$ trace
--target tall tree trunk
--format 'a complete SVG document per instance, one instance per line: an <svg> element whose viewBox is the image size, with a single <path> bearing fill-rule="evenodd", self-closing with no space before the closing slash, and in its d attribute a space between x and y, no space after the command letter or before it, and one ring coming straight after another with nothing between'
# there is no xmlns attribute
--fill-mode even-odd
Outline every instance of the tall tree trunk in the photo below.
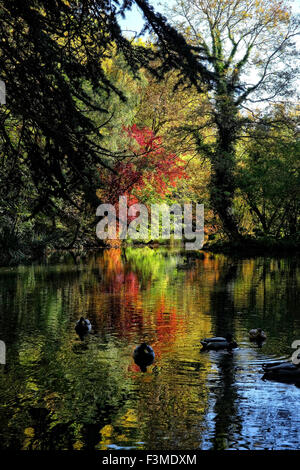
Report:
<svg viewBox="0 0 300 470"><path fill-rule="evenodd" d="M233 201L235 190L235 144L238 125L237 111L235 106L227 95L222 95L217 97L217 111L215 115L215 120L217 127L217 142L216 151L212 158L212 166L211 189L210 195L213 208L220 217L224 230L231 239L240 239L238 227L233 210Z"/></svg>

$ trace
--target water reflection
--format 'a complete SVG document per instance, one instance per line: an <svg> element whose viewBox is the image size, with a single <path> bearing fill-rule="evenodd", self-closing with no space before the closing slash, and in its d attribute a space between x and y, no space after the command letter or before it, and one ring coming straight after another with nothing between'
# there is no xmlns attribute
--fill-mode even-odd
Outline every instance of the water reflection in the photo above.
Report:
<svg viewBox="0 0 300 470"><path fill-rule="evenodd" d="M84 260L70 256L58 262L26 267L0 269L0 338L7 344L7 365L0 367L0 447L5 448L28 449L105 449L112 448L165 449L215 449L298 448L300 423L299 407L300 389L290 384L262 381L262 363L290 358L292 341L300 339L299 296L299 264L297 259L256 258L242 260L206 253L195 256L190 253L146 247L108 250ZM208 351L201 354L200 338L212 336L223 336L228 332L232 333L240 348L229 351ZM150 343L155 352L155 360L143 373L132 357L136 344ZM82 315L91 321L93 332L81 342L73 327ZM267 341L261 345L249 341L249 329L260 327L269 335Z"/></svg>

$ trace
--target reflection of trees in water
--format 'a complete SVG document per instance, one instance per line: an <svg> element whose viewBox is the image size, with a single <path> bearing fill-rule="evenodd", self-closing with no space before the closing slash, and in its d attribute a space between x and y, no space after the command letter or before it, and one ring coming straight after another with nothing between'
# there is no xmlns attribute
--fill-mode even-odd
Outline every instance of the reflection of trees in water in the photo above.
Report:
<svg viewBox="0 0 300 470"><path fill-rule="evenodd" d="M182 310L188 310L188 315L198 315L198 305L190 298L186 304L192 284L188 271L177 273L176 269L177 257L169 257L147 250L141 257L141 252L130 251L127 257L127 264L122 261L120 250L106 250L103 257L94 258L84 270L62 268L56 279L55 272L33 272L29 281L23 279L19 293L23 308L16 305L16 311L22 311L18 333L29 331L15 347L15 363L22 348L30 363L39 367L41 374L31 380L23 395L26 406L20 406L17 415L12 418L12 424L23 423L18 432L21 446L23 429L27 430L25 434L27 447L45 448L49 447L68 448L73 445L92 448L99 437L99 429L104 425L104 434L110 432L115 438L121 439L117 424L114 429L105 427L105 416L111 422L118 406L122 408L126 400L122 391L123 375L119 382L119 388L114 391L105 385L112 380L103 371L103 364L99 365L99 371L88 368L82 360L73 362L68 354L61 355L64 340L70 341L61 333L70 313L85 311L99 331L105 331L109 327L117 331L119 337L130 338L133 311L135 323L135 338L143 334L145 328L151 327L157 358L166 353L162 346L169 349L170 356L176 352L178 339L186 330L186 317L178 318L174 302L179 287L183 281L185 293L179 295ZM159 436L168 423L170 431L166 446L183 448L189 443L193 449L199 440L201 426L199 421L204 409L202 405L206 400L205 379L209 365L198 376L202 387L190 386L190 371L183 377L188 383L175 385L174 377L178 372L182 374L183 363L179 360L173 363L173 368L161 373L152 385L146 384L145 394L141 395L137 411L139 420L148 422L147 431L143 437L156 443L160 441ZM99 383L98 392L105 397L100 405L89 376ZM43 332L41 348L31 336L38 330ZM36 310L26 306L27 294L34 299ZM44 381L45 376L51 377L50 394ZM39 421L44 413L45 430L40 429ZM85 344L79 347L79 358L86 357L87 351L80 350ZM28 379L23 376L20 369L19 386ZM110 406L110 395L114 396L115 408ZM109 301L103 305L106 294L110 292ZM97 360L90 358L91 363L97 368ZM45 313L40 318L38 314L41 310ZM118 354L114 363L119 364ZM58 355L61 360L52 361ZM54 343L49 347L51 336ZM34 389L35 398L30 395ZM106 442L113 438L106 437Z"/></svg>
<svg viewBox="0 0 300 470"><path fill-rule="evenodd" d="M184 374L181 363L178 361L166 368L153 369L152 374L147 376L143 374L136 374L134 378L137 393L130 402L135 415L136 424L141 430L141 438L146 449L168 450L175 449L193 449L198 448L203 430L202 420L206 410L207 402L207 388L205 384L206 370L195 370L192 378Z"/></svg>
<svg viewBox="0 0 300 470"><path fill-rule="evenodd" d="M290 354L290 346L295 337L296 331L300 326L299 309L298 307L300 299L300 271L299 259L295 258L287 258L277 259L259 257L261 258L242 260L240 273L235 283L234 296L235 303L238 309L244 311L242 318L244 326L248 330L254 327L262 327L268 333L268 340L264 345L264 353L276 355Z"/></svg>
<svg viewBox="0 0 300 470"><path fill-rule="evenodd" d="M241 429L241 421L239 417L237 397L235 382L236 383L234 357L234 349L231 354L226 351L215 354L215 359L219 374L218 377L218 382L214 390L215 400L214 410L215 414L214 420L215 424L213 443L213 450L220 450L228 447L228 443L232 440L233 434L237 427ZM223 264L222 269L210 295L211 308L214 313L213 322L215 336L223 336L227 333L232 333L236 338L235 323L235 309L233 291L233 286L238 274L238 264L230 261Z"/></svg>
<svg viewBox="0 0 300 470"><path fill-rule="evenodd" d="M70 259L63 265L19 268L0 272L0 318L1 338L9 344L7 365L0 375L4 407L0 408L2 441L16 448L93 448L106 449L109 444L129 445L143 440L147 448L196 448L201 441L209 399L209 387L213 390L215 418L213 448L222 448L238 434L241 426L233 356L224 353L200 353L199 339L210 334L222 335L228 331L241 336L241 328L263 326L270 335L264 350L278 353L280 340L285 349L300 331L298 311L299 297L299 264L296 260L251 259L234 262L225 256L205 253L186 269L177 269L178 264L185 267L184 255L159 250L129 248L125 254L116 248L91 257L84 263ZM139 343L145 333L156 354L156 361L145 375L135 371L130 348ZM81 344L76 338L73 326L82 313L92 321L96 334ZM207 381L212 362L216 363L219 376L214 388ZM265 324L252 324L261 319Z"/></svg>
<svg viewBox="0 0 300 470"><path fill-rule="evenodd" d="M229 331L238 336L237 326L241 323L246 332L252 328L262 326L268 333L269 338L264 347L264 353L279 355L290 350L290 346L295 334L295 328L299 330L300 325L296 315L287 315L286 312L296 312L296 305L299 299L299 262L291 259L282 259L259 258L240 260L233 264L229 259L219 272L219 276L210 294L213 325L213 333L219 336ZM215 425L213 441L213 449L225 448L234 438L234 434L241 434L241 418L236 383L234 352L232 356L227 354L216 354L215 359L219 374L218 383L214 391L216 400L214 408L215 416Z"/></svg>
<svg viewBox="0 0 300 470"><path fill-rule="evenodd" d="M214 421L215 425L212 447L215 450L219 450L226 449L230 443L232 445L234 435L242 429L241 420L241 416L239 416L238 404L238 396L236 388L236 382L235 365L233 355L225 353L220 355L216 362L219 370L218 383L214 391L215 399L214 411L215 415Z"/></svg>
<svg viewBox="0 0 300 470"><path fill-rule="evenodd" d="M3 393L3 405L14 400L14 407L2 414L1 421L2 447L36 449L70 449L82 446L92 449L101 440L100 431L107 421L113 419L126 402L129 390L129 383L124 377L127 361L113 344L104 349L100 349L95 342L87 345L73 341L65 336L51 345L45 340L38 352L32 348L31 343L19 345L25 351L20 363L15 363L8 377L3 377L4 381L0 380ZM111 364L113 355L118 358L118 367Z"/></svg>
<svg viewBox="0 0 300 470"><path fill-rule="evenodd" d="M99 331L104 330L110 322L111 328L115 327L120 338L141 342L145 339L156 344L159 349L161 342L176 336L177 320L177 313L173 303L176 289L172 284L177 275L176 266L180 256L176 253L172 254L165 250L155 250L147 247L137 249L129 248L122 251L117 249L105 251L98 261L102 273L103 279L100 286L95 286L92 293L93 310L98 309L100 313L95 319ZM144 338L145 331L150 333ZM155 324L156 335L153 328Z"/></svg>

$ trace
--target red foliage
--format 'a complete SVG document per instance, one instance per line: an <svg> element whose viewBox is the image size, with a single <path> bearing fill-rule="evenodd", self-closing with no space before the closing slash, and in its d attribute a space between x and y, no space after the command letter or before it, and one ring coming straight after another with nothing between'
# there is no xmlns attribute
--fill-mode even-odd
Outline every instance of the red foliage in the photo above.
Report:
<svg viewBox="0 0 300 470"><path fill-rule="evenodd" d="M136 156L116 163L114 169L117 173L108 175L108 183L107 198L109 203L116 204L120 196L127 196L129 206L141 200L143 196L143 191L148 183L159 196L163 197L170 191L170 187L176 185L176 180L187 177L184 167L184 162L177 156L171 153L167 153L163 146L161 137L155 136L149 128L145 128L139 129L135 124L129 128L123 128L130 138L135 140L136 145L130 149Z"/></svg>

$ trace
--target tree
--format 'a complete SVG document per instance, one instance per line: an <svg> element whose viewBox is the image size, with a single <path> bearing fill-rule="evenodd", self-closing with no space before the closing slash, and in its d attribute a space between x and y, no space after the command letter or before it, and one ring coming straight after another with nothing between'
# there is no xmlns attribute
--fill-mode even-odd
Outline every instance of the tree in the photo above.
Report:
<svg viewBox="0 0 300 470"><path fill-rule="evenodd" d="M300 175L299 171L300 165L300 150L297 126L297 118L299 118L299 109L286 110L283 106L276 106L271 113L265 116L264 124L257 124L252 133L252 138L244 141L243 147L238 150L240 156L238 164L237 184L243 199L243 208L251 222L248 227L258 234L270 235L276 238L283 237L299 237L300 195Z"/></svg>
<svg viewBox="0 0 300 470"><path fill-rule="evenodd" d="M102 145L100 129L109 117L108 102L111 94L115 93L124 101L125 97L121 91L116 88L103 69L102 64L111 55L112 41L124 42L119 29L114 34L115 18L109 16L110 10L107 2L70 2L59 0L51 3L44 1L10 2L3 0L1 7L1 54L0 58L1 74L7 86L7 106L2 113L1 131L2 150L15 164L15 171L20 171L20 164L25 161L37 190L38 197L33 206L33 215L51 204L51 198L59 196L76 206L75 195L83 191L86 199L92 204L96 203L95 188L99 186L99 175L97 166L109 167L108 158L114 154ZM102 117L98 126L91 117L91 112L97 112ZM87 87L92 89L93 93L87 92ZM16 127L18 136L14 138ZM97 102L95 96L101 97ZM101 12L97 8L102 6Z"/></svg>
<svg viewBox="0 0 300 470"><path fill-rule="evenodd" d="M129 98L107 66L107 61L116 56L121 57L129 74L136 78L140 67L144 66L160 77L171 67L177 67L186 72L193 63L198 74L203 73L186 41L167 25L162 17L153 12L146 1L140 2L143 10L148 15L147 28L152 23L155 29L159 23L159 35L163 47L149 48L131 42L124 37L118 23L119 18L133 3L126 1L120 4L117 0L55 0L51 2L44 0L27 0L23 2L14 2L3 0L0 7L0 63L1 79L7 86L7 104L0 109L0 147L4 162L1 168L0 192L3 199L2 216L9 220L9 231L13 232L17 225L33 221L42 213L55 227L55 216L64 208L63 212L93 213L99 202L96 192L99 187L105 186L105 181L101 181L99 167L113 173L115 162L127 155L126 147L116 153L115 136L108 138L114 123L121 124L113 112L113 103L121 107ZM157 57L163 58L160 70L154 70L150 63ZM72 231L78 228L77 220L72 217ZM180 46L173 46L172 40L175 36ZM210 72L205 72L202 79L209 80ZM21 213L21 218L15 217L16 212ZM180 50L185 54L185 58L180 57ZM118 116L124 112L118 110ZM2 238L7 240L7 233Z"/></svg>
<svg viewBox="0 0 300 470"><path fill-rule="evenodd" d="M243 127L249 120L242 112L250 103L263 102L286 98L291 94L293 82L297 71L294 66L296 50L293 40L299 32L299 22L292 15L287 2L275 0L225 0L221 2L217 0L185 0L177 3L173 10L172 19L174 23L196 50L200 50L205 63L208 63L207 69L215 74L211 80L212 90L209 94L211 106L210 123L215 129L215 143L208 148L199 131L194 128L190 129L198 140L198 150L205 149L211 161L212 170L211 187L211 201L223 224L225 232L238 239L240 235L232 209L233 200L236 187L235 177L236 165L236 144Z"/></svg>
<svg viewBox="0 0 300 470"><path fill-rule="evenodd" d="M207 114L210 109L210 104L206 93L199 93L195 86L178 85L178 71L174 70L166 74L163 81L159 81L152 75L145 72L147 84L140 88L140 101L134 121L140 126L146 125L152 129L154 133L162 137L165 149L171 153L175 153L183 160L188 178L182 178L177 181L175 187L171 189L171 193L168 197L169 200L180 204L188 202L201 203L205 205L205 233L209 233L221 230L220 223L216 224L216 217L211 208L208 184L211 174L211 165L203 146L200 152L196 140L190 130L194 129L201 130L202 138L206 138L206 143L214 142L214 131L208 124Z"/></svg>
<svg viewBox="0 0 300 470"><path fill-rule="evenodd" d="M102 64L113 55L113 48L122 55L135 76L141 65L149 68L158 76L163 74L170 67L179 67L184 61L186 70L189 64L196 61L184 39L177 35L187 59L179 58L179 52L167 52L172 36L176 35L176 31L168 26L160 19L160 38L166 37L162 48L156 50L133 44L123 36L117 18L125 12L132 2L125 1L120 7L118 1L100 0L72 1L58 0L51 2L44 0L30 0L21 3L3 0L0 11L1 54L0 59L1 77L7 86L7 106L1 114L0 131L3 152L16 162L16 171L20 160L25 159L37 189L38 197L32 212L37 213L51 203L51 197L59 195L73 204L72 194L83 191L86 199L93 205L98 204L95 192L100 185L98 166L111 170L111 158L117 156L103 144L100 129L109 118L108 105L111 95L116 94L124 103L126 96L109 78ZM160 70L155 71L149 63L158 55L165 56ZM147 2L139 2L144 11L151 13L147 23L157 21L157 17L149 8ZM97 126L90 115L97 112L102 118ZM17 138L13 138L7 128L20 129ZM91 89L93 93L88 93L86 88ZM211 76L209 71L204 78Z"/></svg>
<svg viewBox="0 0 300 470"><path fill-rule="evenodd" d="M93 223L93 236L95 207L100 203L95 192L101 185L99 167L104 167L111 171L115 161L125 151L115 152L111 127L114 126L116 136L121 133L122 125L130 123L122 118L130 118L129 101L132 109L136 101L125 88L137 72L137 57L130 64L116 52L120 43L131 47L116 27L107 2L75 2L59 1L51 3L33 0L21 3L2 1L0 9L1 50L0 55L1 78L5 81L7 89L7 104L0 109L0 134L1 168L0 172L1 218L0 243L6 256L11 257L14 250L18 256L27 252L31 245L35 254L51 241L54 246L71 247L76 238L91 231L89 226ZM121 80L108 64L112 59L120 71L122 66L128 81ZM100 15L96 5L103 7ZM111 135L108 146L107 133Z"/></svg>
<svg viewBox="0 0 300 470"><path fill-rule="evenodd" d="M175 154L167 152L164 147L161 137L155 135L151 129L147 128L138 128L135 124L124 130L131 139L131 151L136 157L117 162L114 167L114 173L107 173L105 178L107 182L106 188L99 192L100 198L106 202L114 204L118 207L119 197L126 196L128 207L138 202L148 205L164 200L166 196L175 185L178 180L187 177L185 170L185 163Z"/></svg>

